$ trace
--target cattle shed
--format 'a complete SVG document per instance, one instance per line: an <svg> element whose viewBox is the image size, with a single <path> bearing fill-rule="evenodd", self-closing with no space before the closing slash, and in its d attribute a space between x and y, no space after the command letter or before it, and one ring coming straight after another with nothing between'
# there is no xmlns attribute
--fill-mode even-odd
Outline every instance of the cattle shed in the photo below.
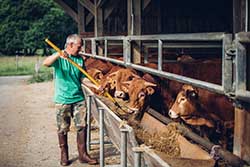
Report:
<svg viewBox="0 0 250 167"><path fill-rule="evenodd" d="M78 33L83 37L84 45L83 55L107 61L171 80L190 85L223 95L229 98L232 102L234 106L234 121L233 144L232 153L250 164L250 61L249 4L248 0L212 0L206 1L194 0L102 0L54 0L60 7L78 23ZM178 58L190 54L192 59L201 60L206 60L219 59L221 62L220 71L213 71L214 67L198 79L192 75L198 71L190 72L193 74L181 74L164 70L164 63L175 62L179 60ZM143 66L147 63L156 63L157 67L154 69ZM209 81L209 78L213 78L215 74L219 75L218 80Z"/></svg>

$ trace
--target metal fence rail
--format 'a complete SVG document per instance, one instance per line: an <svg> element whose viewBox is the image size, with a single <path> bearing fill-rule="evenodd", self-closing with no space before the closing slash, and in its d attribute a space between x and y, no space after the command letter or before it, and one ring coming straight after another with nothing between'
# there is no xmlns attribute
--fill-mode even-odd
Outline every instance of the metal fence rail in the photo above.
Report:
<svg viewBox="0 0 250 167"><path fill-rule="evenodd" d="M247 78L247 69L250 68L250 67L247 68L247 59L247 51L246 47L247 43L249 46L250 42L250 33L244 32L245 33L240 33L236 34L235 44L236 48L236 54L235 52L236 58L236 65L235 90L236 93L235 94L237 99L243 100L249 102L250 102L250 91L248 90L247 89L247 83L250 79L250 78ZM249 60L249 55L248 58Z"/></svg>
<svg viewBox="0 0 250 167"><path fill-rule="evenodd" d="M231 56L227 50L231 48L232 38L232 34L218 33L194 33L192 34L180 34L158 35L129 36L112 36L92 38L84 38L83 41L91 41L91 53L82 52L82 54L95 58L104 60L109 61L113 63L129 67L158 76L184 83L190 84L197 87L204 88L211 91L221 94L234 95L233 80L233 60ZM176 44L176 47L184 46L183 47L191 46L193 42L202 42L202 46L208 48L208 47L215 48L221 48L222 58L222 85L214 84L195 79L163 71L162 70L162 48L169 43L163 44L163 40L165 42L171 42L169 46L175 47L173 42L182 42ZM158 69L156 70L138 65L134 64L131 60L131 46L133 41L156 41L158 50ZM123 61L107 57L108 40L112 40L123 41ZM97 47L96 41L100 41L104 39L104 56L98 55L96 51ZM215 45L210 43L219 42ZM195 43L193 46L195 47ZM86 45L83 46L86 47Z"/></svg>

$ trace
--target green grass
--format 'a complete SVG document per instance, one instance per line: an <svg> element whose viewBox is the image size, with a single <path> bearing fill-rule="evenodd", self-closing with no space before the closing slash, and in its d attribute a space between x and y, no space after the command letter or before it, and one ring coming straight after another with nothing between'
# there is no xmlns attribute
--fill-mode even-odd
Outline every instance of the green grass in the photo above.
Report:
<svg viewBox="0 0 250 167"><path fill-rule="evenodd" d="M7 76L26 75L31 75L33 76L30 82L41 82L49 80L52 80L52 68L49 68L42 66L42 63L45 57L33 56L21 56L17 57L13 56L1 56L0 59L0 76ZM37 74L35 69L36 64L39 64L40 67Z"/></svg>

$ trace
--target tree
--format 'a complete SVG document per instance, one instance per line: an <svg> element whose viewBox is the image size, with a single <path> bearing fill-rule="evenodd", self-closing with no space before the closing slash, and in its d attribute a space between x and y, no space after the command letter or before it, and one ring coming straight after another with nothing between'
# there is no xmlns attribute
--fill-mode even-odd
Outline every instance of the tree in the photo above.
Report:
<svg viewBox="0 0 250 167"><path fill-rule="evenodd" d="M64 41L67 34L74 33L77 31L76 24L70 17L66 15L64 11L59 8L52 0L4 0L0 5L0 50L1 54L15 54L16 52L25 51L26 55L27 54L33 55L37 48L43 48L45 51L47 46L44 41L45 38L49 38L59 46L62 47Z"/></svg>

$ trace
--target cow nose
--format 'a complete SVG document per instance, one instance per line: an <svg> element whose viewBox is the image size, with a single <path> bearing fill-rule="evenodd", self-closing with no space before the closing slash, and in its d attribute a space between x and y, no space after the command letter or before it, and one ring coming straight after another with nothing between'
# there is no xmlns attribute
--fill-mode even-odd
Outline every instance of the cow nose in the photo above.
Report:
<svg viewBox="0 0 250 167"><path fill-rule="evenodd" d="M169 118L174 118L174 119L179 117L178 114L176 114L173 110L169 110L168 115L171 117Z"/></svg>
<svg viewBox="0 0 250 167"><path fill-rule="evenodd" d="M120 98L124 98L125 97L125 93L122 91L115 91L115 97Z"/></svg>
<svg viewBox="0 0 250 167"><path fill-rule="evenodd" d="M135 108L128 108L127 112L130 114L132 114L138 112L139 110Z"/></svg>

